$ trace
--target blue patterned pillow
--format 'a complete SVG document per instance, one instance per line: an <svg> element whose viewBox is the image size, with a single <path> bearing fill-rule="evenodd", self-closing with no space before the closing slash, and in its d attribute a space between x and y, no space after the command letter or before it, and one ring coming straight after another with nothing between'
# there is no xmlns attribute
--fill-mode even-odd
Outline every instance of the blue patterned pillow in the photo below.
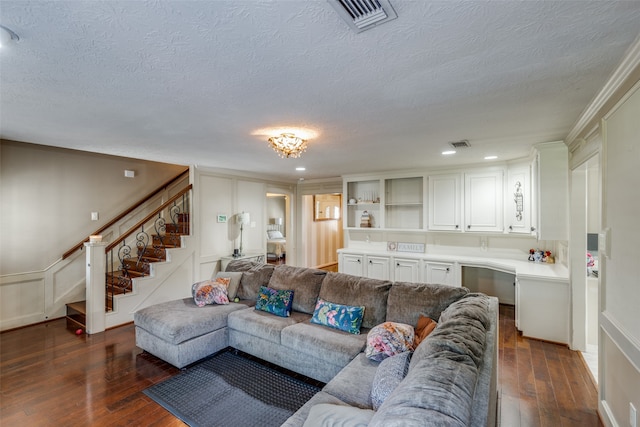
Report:
<svg viewBox="0 0 640 427"><path fill-rule="evenodd" d="M311 322L348 332L354 334L360 334L360 328L364 314L365 306L351 306L332 303L318 298Z"/></svg>
<svg viewBox="0 0 640 427"><path fill-rule="evenodd" d="M265 286L261 286L259 291L255 308L257 310L263 311L282 317L289 317L292 309L292 305L294 294L294 290L276 290Z"/></svg>

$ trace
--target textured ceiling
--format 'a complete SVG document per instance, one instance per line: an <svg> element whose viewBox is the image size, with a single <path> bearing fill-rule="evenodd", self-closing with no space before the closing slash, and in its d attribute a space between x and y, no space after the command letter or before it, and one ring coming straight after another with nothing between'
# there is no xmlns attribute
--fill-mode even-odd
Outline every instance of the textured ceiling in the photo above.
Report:
<svg viewBox="0 0 640 427"><path fill-rule="evenodd" d="M479 163L484 155L495 154L502 160L526 156L534 143L563 139L586 107L606 81L640 31L640 1L419 1L391 0L399 18L360 34L352 33L327 1L0 1L0 24L16 32L21 40L0 52L0 134L1 138L172 163L227 168L265 173L287 180L333 177L341 174ZM307 126L318 133L301 159L279 159L256 130L272 126ZM447 159L440 155L450 140L468 139L472 147ZM295 172L295 166L306 166L306 172Z"/></svg>

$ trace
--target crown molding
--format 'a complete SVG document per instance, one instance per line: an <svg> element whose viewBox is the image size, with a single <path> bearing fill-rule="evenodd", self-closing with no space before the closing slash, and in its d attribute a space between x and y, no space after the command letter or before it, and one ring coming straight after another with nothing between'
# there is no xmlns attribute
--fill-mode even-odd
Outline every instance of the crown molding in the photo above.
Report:
<svg viewBox="0 0 640 427"><path fill-rule="evenodd" d="M602 109L625 83L632 74L640 65L640 35L630 47L623 59L604 86L583 112L565 139L565 142L570 148L575 141L577 137L591 124L594 119L597 119Z"/></svg>

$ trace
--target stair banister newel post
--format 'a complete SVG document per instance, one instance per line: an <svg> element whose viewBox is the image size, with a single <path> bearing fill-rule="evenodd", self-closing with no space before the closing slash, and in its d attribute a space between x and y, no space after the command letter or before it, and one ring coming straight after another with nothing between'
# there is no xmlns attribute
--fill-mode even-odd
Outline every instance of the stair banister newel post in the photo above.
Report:
<svg viewBox="0 0 640 427"><path fill-rule="evenodd" d="M106 262L105 251L106 243L102 242L93 242L89 243L84 243L86 250L86 334L93 334L105 331L105 290Z"/></svg>

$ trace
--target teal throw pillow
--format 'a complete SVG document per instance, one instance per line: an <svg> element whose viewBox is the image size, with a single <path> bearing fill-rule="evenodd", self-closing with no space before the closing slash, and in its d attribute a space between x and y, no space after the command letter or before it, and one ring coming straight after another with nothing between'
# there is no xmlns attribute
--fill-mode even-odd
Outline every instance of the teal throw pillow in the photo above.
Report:
<svg viewBox="0 0 640 427"><path fill-rule="evenodd" d="M311 322L337 329L354 334L360 334L360 328L364 314L365 306L351 306L338 304L329 302L322 299L318 298Z"/></svg>
<svg viewBox="0 0 640 427"><path fill-rule="evenodd" d="M282 317L289 317L292 309L292 305L294 294L294 290L276 290L265 286L261 286L259 291L255 308L257 310L263 311Z"/></svg>

